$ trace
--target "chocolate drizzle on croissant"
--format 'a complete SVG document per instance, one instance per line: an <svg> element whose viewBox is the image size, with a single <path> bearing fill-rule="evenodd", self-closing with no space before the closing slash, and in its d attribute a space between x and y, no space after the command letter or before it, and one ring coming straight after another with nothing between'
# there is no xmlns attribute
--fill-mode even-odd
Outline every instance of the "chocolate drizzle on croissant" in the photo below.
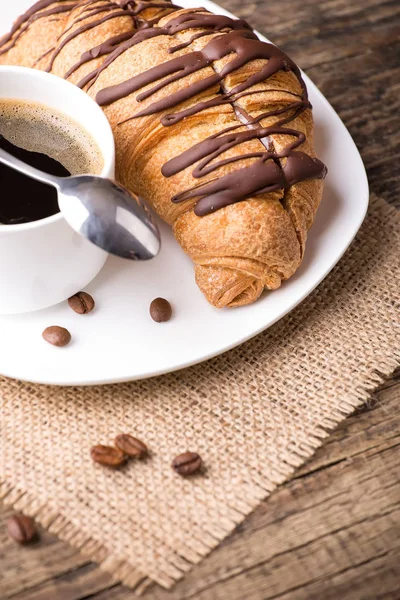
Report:
<svg viewBox="0 0 400 600"><path fill-rule="evenodd" d="M99 19L85 24L73 31L62 40L52 55L48 66L46 70L48 73L52 70L55 60L66 45L81 34L93 29L109 20L128 15L134 16L135 14L133 11L115 10L116 6L112 4L111 8L104 9L109 13ZM82 17L84 18L90 18L89 17ZM105 12L103 10L99 12Z"/></svg>
<svg viewBox="0 0 400 600"><path fill-rule="evenodd" d="M0 39L0 55L4 54L14 47L18 40L28 29L33 22L39 19L63 13L68 13L75 7L78 2L78 0L74 2L67 2L67 0L59 0L58 3L53 0L39 0L35 4L16 20L10 32Z"/></svg>
<svg viewBox="0 0 400 600"><path fill-rule="evenodd" d="M102 106L113 128L117 153L117 173L122 183L149 201L161 217L172 226L176 239L195 264L196 283L214 306L241 306L252 302L266 289L275 289L295 272L302 260L308 231L312 224L321 199L326 168L315 156L313 145L313 119L306 87L298 67L280 50L271 44L261 42L245 21L214 15L201 8L184 10L165 0L41 0L16 22L11 33L0 40L0 64L21 64L46 69L79 85Z"/></svg>
<svg viewBox="0 0 400 600"><path fill-rule="evenodd" d="M293 103L286 111L294 109L292 116L279 121L274 127L254 129L254 127L265 115L253 120L242 113L242 122L251 128L232 137L226 146L226 129L202 143L202 157L208 163L228 148L254 138L264 140L274 133L297 137L300 142L288 143L287 148L279 153L267 151L260 154L241 155L233 159L229 159L229 163L249 158L260 158L257 162L237 170L213 182L197 186L173 197L172 202L179 202L194 198L200 198L194 209L197 216L203 216L221 208L254 196L281 189L286 189L299 182L308 179L325 177L326 168L321 161L295 149L306 139L300 132L281 128L277 131L276 126L288 122L310 106L306 88L299 69L295 63L274 45L260 42L247 23L225 17L192 11L173 18L163 27L147 27L138 31L112 53L99 70L91 74L94 79L118 57L128 49L148 39L163 35L173 35L186 29L201 28L207 30L191 37L189 41L171 48L170 53L188 47L193 40L213 32L225 32L222 36L214 37L201 51L194 51L172 59L117 85L104 89L97 93L96 100L102 107L111 104L147 86L153 87L137 95L136 100L140 102L150 97L173 82L213 64L227 56L233 57L220 72L192 84L151 104L131 117L133 119L169 110L219 84L222 88L219 96L207 102L200 102L186 110L162 116L161 123L166 127L210 107L230 103L235 107L235 100L243 96L247 90L282 70L291 71L296 75L302 90L301 101ZM268 61L262 69L228 92L223 91L224 77L257 59L263 59ZM185 156L175 158L174 165L179 165L178 169L171 171L170 165L164 165L162 172L167 177L188 167L196 162L197 153L188 151ZM196 168L192 176L198 179L228 162L224 161L206 169ZM277 116L282 112L278 110L269 112L267 116ZM284 157L286 161L282 167L279 162ZM194 159L188 163L188 156Z"/></svg>
<svg viewBox="0 0 400 600"><path fill-rule="evenodd" d="M294 72L301 86L302 92L301 101L292 104L286 110L295 109L292 117L281 120L269 128L253 128L266 114L255 120L241 112L241 121L250 127L249 131L227 136L230 131L224 130L201 143L202 157L207 165L227 149L244 141L256 138L262 141L277 132L276 127L293 119L309 106L307 91L298 66L274 45L260 42L246 21L200 12L196 9L171 19L165 26L159 27L145 20L136 24L136 33L128 32L115 36L83 54L79 62L72 66L65 75L67 79L82 65L99 56L110 55L103 65L80 82L82 88L95 78L126 50L148 39L164 35L173 36L182 31L199 28L204 30L194 35L188 40L169 49L171 54L188 47L196 40L213 32L224 34L214 38L200 51L194 51L172 59L126 81L98 92L95 100L104 107L151 84L155 85L135 97L139 103L175 81L204 68L227 56L234 56L220 72L186 87L151 104L131 117L133 119L171 109L218 84L222 87L220 95L207 102L199 102L186 110L161 116L161 124L169 126L210 107L230 103L235 107L235 103L247 90L282 70ZM257 162L237 170L214 182L196 186L173 197L173 203L199 197L194 213L201 216L252 196L287 188L305 179L325 177L326 169L321 161L295 149L305 140L298 131L280 128L278 133L296 137L300 142L291 143L279 153L269 151L266 144L266 152L229 159L230 163L247 158L260 158ZM84 10L63 33L63 39L51 56L47 71L51 71L55 60L62 50L71 40L108 20L128 15L135 18L149 8L175 8L166 2L119 2L120 11L114 1L97 6L96 0L89 0L83 3ZM262 69L228 92L223 89L224 77L257 59L263 59L268 61ZM37 17L70 10L75 5L67 4L53 7L44 13L37 12L52 4L54 0L43 0L34 6L15 25L3 44L10 40L13 34L24 22L26 27ZM168 177L197 162L197 147L172 161L175 166L171 171L171 161L161 171ZM198 179L228 162L224 161L205 169L197 167L193 172L193 177ZM103 15L95 20L73 29L80 22L96 15ZM268 112L268 116L278 116L282 109ZM279 160L287 159L285 165L281 166Z"/></svg>

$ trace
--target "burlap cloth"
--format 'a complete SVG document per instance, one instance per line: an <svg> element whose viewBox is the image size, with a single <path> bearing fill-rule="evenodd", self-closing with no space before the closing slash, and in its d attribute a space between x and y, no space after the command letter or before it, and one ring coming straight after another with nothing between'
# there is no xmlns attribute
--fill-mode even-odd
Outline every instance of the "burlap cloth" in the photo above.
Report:
<svg viewBox="0 0 400 600"><path fill-rule="evenodd" d="M400 358L399 330L400 240L399 214L382 201L372 197L369 214L355 242L332 273L302 305L268 331L239 348L205 364L159 378L130 384L87 388L54 388L0 379L1 432L0 465L0 493L4 500L30 515L111 572L115 578L140 591L152 580L168 588L208 553L269 494L315 451L338 423L368 398L370 390L395 368ZM120 432L132 432L147 443L152 453L147 461L129 463L125 469L116 472L92 463L89 448L98 442L109 443ZM204 474L185 481L170 468L171 458L188 448L200 452L207 468Z"/></svg>

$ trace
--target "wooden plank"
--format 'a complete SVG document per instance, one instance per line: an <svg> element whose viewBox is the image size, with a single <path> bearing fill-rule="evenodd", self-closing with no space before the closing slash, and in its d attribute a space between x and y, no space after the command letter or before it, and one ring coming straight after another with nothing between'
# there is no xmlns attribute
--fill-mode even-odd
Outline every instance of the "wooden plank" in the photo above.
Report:
<svg viewBox="0 0 400 600"><path fill-rule="evenodd" d="M329 63L344 57L359 55L377 47L386 45L398 40L399 30L400 5L397 0L364 0L356 2L345 0L329 0L322 3L315 0L303 0L299 3L294 0L282 0L278 2L266 2L262 0L246 2L239 0L218 0L219 4L239 16L246 19L249 23L287 51L304 68L324 63Z"/></svg>
<svg viewBox="0 0 400 600"><path fill-rule="evenodd" d="M21 592L28 588L38 585L57 575L61 570L65 573L87 564L88 560L78 552L45 531L41 531L40 541L25 547L20 546L8 538L6 531L6 520L12 513L11 509L1 504L0 517L0 599Z"/></svg>
<svg viewBox="0 0 400 600"><path fill-rule="evenodd" d="M94 564L88 564L75 570L61 574L49 581L44 582L40 587L35 586L17 595L18 600L79 600L89 597L95 597L96 593L111 588L116 585L112 581L110 576L102 571ZM15 599L15 596L10 597Z"/></svg>
<svg viewBox="0 0 400 600"><path fill-rule="evenodd" d="M346 568L341 572L328 580L318 581L304 587L293 590L287 594L279 596L280 600L321 600L322 596L326 600L353 600L357 599L368 600L399 600L399 574L400 552L396 551L392 554L385 554L353 568Z"/></svg>
<svg viewBox="0 0 400 600"><path fill-rule="evenodd" d="M35 588L62 572L64 574L87 565L89 561L74 551L65 543L57 541L47 545L42 540L39 544L35 544L22 552L15 551L13 542L1 545L0 564L1 568L0 587L0 595L2 599L13 595L20 594L27 589ZM0 517L2 520L4 514L0 513Z"/></svg>
<svg viewBox="0 0 400 600"><path fill-rule="evenodd" d="M198 600L216 600L221 597L225 600L241 600L249 598L253 600L322 600L374 600L399 600L399 578L398 567L400 560L400 551L392 554L381 556L353 568L345 569L328 580L317 580L306 586L296 586L288 593L271 596L264 592L265 572L261 575L261 582L259 582L249 574L248 579L251 591L249 595L244 588L236 587L234 591L225 589L222 596L217 596L212 588L192 597ZM96 595L94 600L134 600L127 590L120 586ZM162 597L167 599L180 598L190 600L184 596L178 596L173 592L166 592ZM152 599L157 597L151 589L146 597Z"/></svg>
<svg viewBox="0 0 400 600"><path fill-rule="evenodd" d="M309 69L308 73L335 108L348 128L354 139L361 154L368 173L371 189L389 201L400 206L400 178L398 172L394 166L400 154L400 112L399 108L400 84L399 70L400 41L389 46L384 46L372 52Z"/></svg>

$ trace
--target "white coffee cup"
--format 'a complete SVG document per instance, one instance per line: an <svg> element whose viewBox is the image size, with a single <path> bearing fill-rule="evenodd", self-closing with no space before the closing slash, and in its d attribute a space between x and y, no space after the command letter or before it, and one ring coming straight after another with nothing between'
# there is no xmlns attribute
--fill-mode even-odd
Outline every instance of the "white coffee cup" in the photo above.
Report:
<svg viewBox="0 0 400 600"><path fill-rule="evenodd" d="M8 225L0 225L0 314L13 314L33 311L59 303L85 287L98 273L107 259L107 253L97 247L73 231L59 212L58 214L44 219L26 224ZM32 101L54 109L66 115L81 125L96 142L101 152L104 164L101 176L113 178L115 169L115 149L112 131L107 119L101 109L91 98L78 88L63 79L37 70L11 66L0 66L0 100L9 98Z"/></svg>

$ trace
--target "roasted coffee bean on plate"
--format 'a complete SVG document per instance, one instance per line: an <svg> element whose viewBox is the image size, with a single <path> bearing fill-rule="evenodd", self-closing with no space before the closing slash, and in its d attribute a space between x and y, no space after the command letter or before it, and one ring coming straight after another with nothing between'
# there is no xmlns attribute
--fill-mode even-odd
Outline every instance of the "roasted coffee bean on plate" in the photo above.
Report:
<svg viewBox="0 0 400 600"><path fill-rule="evenodd" d="M171 305L166 299L162 298L156 298L151 302L150 307L150 314L153 320L159 323L169 321L172 315L172 310Z"/></svg>
<svg viewBox="0 0 400 600"><path fill-rule="evenodd" d="M93 298L90 294L81 291L77 293L68 299L68 303L71 309L75 312L79 314L86 314L92 311L95 306L95 302Z"/></svg>
<svg viewBox="0 0 400 600"><path fill-rule="evenodd" d="M143 458L147 455L148 451L147 446L140 440L136 438L129 434L121 434L116 437L114 442L117 448L124 452L127 456L135 458Z"/></svg>
<svg viewBox="0 0 400 600"><path fill-rule="evenodd" d="M43 339L49 343L55 346L60 347L66 346L71 340L71 336L70 332L66 329L62 327L58 326L50 326L45 329L42 334Z"/></svg>
<svg viewBox="0 0 400 600"><path fill-rule="evenodd" d="M199 471L202 466L202 459L197 453L188 451L176 456L172 462L172 466L175 471L182 476L188 476L193 474Z"/></svg>
<svg viewBox="0 0 400 600"><path fill-rule="evenodd" d="M118 467L122 465L126 462L128 457L121 449L110 446L104 445L99 444L91 448L91 456L94 462L98 463L104 466L113 467Z"/></svg>
<svg viewBox="0 0 400 600"><path fill-rule="evenodd" d="M21 544L27 544L34 540L38 535L35 523L31 518L21 514L14 514L8 519L7 524L7 529L9 537L15 541Z"/></svg>

